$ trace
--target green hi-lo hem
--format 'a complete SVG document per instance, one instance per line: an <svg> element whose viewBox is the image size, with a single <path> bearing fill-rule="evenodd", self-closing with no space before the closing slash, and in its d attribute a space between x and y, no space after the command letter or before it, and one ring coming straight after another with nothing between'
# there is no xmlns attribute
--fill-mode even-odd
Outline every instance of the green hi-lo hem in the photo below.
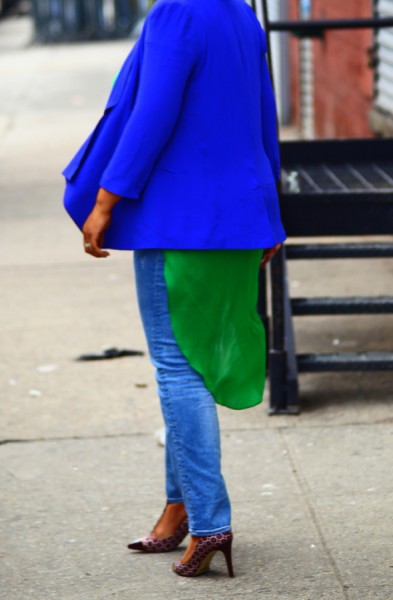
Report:
<svg viewBox="0 0 393 600"><path fill-rule="evenodd" d="M257 312L258 279L262 250L165 250L165 276L172 327L176 341L189 363L203 378L205 384L217 403L233 409L246 409L262 402L266 371L266 346L264 326Z"/></svg>

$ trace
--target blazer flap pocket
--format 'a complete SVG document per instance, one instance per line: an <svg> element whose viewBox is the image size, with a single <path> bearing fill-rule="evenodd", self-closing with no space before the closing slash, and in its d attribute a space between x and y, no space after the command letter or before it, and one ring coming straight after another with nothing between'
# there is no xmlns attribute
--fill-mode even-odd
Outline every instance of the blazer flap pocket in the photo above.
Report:
<svg viewBox="0 0 393 600"><path fill-rule="evenodd" d="M119 72L116 76L113 83L112 89L105 107L105 110L109 109L117 105L121 98L123 93L124 88L128 79L131 75L136 64L135 57L137 52L138 42L131 51Z"/></svg>
<svg viewBox="0 0 393 600"><path fill-rule="evenodd" d="M105 110L112 108L117 105L121 97L122 93L125 83L125 79L120 72L116 77L115 81L113 85L112 89L105 107Z"/></svg>
<svg viewBox="0 0 393 600"><path fill-rule="evenodd" d="M98 126L98 125L89 136L72 159L70 162L62 172L62 174L66 179L68 181L72 181L81 165L83 160L87 153L92 141L95 132Z"/></svg>
<svg viewBox="0 0 393 600"><path fill-rule="evenodd" d="M62 172L67 181L72 181L77 174L92 145L100 127L110 109L117 105L122 97L124 89L129 77L133 83L130 92L129 104L131 105L136 92L137 83L138 63L136 59L139 43L137 42L131 52L128 56L119 73L115 80L114 84L105 108L104 114L90 135L78 151L71 161Z"/></svg>

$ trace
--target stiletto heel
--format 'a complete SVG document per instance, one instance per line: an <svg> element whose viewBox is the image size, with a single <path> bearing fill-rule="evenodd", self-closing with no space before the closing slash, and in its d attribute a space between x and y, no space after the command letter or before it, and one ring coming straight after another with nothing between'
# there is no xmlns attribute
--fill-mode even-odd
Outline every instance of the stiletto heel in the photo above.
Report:
<svg viewBox="0 0 393 600"><path fill-rule="evenodd" d="M153 536L147 536L138 539L127 545L128 549L137 550L147 553L159 553L172 551L178 547L188 533L188 520L186 517L173 535L162 539L151 537Z"/></svg>
<svg viewBox="0 0 393 600"><path fill-rule="evenodd" d="M225 556L229 577L234 577L231 551L232 547L233 535L230 531L207 536L199 537L196 547L190 559L187 563L182 563L181 561L177 561L173 564L172 568L175 573L181 576L188 577L193 577L198 576L208 571L212 559L217 551L221 551Z"/></svg>
<svg viewBox="0 0 393 600"><path fill-rule="evenodd" d="M232 544L233 538L227 541L227 544L220 550L223 552L226 562L229 577L234 577L233 563L232 560Z"/></svg>

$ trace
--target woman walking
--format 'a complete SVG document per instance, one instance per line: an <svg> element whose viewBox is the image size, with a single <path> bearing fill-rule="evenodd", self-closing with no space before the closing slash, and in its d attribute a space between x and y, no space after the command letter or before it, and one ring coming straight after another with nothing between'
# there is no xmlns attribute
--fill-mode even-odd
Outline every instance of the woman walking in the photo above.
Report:
<svg viewBox="0 0 393 600"><path fill-rule="evenodd" d="M265 376L265 332L256 311L258 269L266 265L285 238L280 216L276 187L280 174L275 105L266 62L266 38L251 8L242 0L158 0L147 16L141 37L124 63L112 91L101 121L63 173L66 179L65 207L83 232L84 250L96 258L108 257L107 248L133 250L138 300L149 351L155 369L166 432L166 504L163 514L149 535L131 542L128 548L145 552L165 552L175 549L190 532L190 542L182 558L174 563L173 572L187 577L205 572L214 553L221 550L226 557L229 575L233 576L231 553L232 539L230 502L222 474L217 403L239 410L262 402Z"/></svg>

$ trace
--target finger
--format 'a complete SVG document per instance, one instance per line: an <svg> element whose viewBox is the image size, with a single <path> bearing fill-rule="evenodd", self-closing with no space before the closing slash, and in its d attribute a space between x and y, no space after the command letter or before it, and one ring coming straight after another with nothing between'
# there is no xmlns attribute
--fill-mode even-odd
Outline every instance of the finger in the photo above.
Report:
<svg viewBox="0 0 393 600"><path fill-rule="evenodd" d="M274 254L274 250L273 249L269 249L265 251L263 256L262 258L262 262L268 262Z"/></svg>
<svg viewBox="0 0 393 600"><path fill-rule="evenodd" d="M98 243L97 239L91 236L85 236L84 247L86 253L91 255L97 258L104 258L109 256L109 252L102 250L99 243Z"/></svg>
<svg viewBox="0 0 393 600"><path fill-rule="evenodd" d="M94 256L98 257L99 258L104 258L108 256L109 256L109 252L106 251L102 249L103 244L104 240L104 233L102 232L97 236L96 240L93 241L93 248L95 252Z"/></svg>
<svg viewBox="0 0 393 600"><path fill-rule="evenodd" d="M267 265L270 261L272 257L272 255L265 255L261 262L261 265L260 265L262 269L265 269Z"/></svg>
<svg viewBox="0 0 393 600"><path fill-rule="evenodd" d="M93 243L91 247L87 249L87 253L92 255L93 257L100 258L104 258L108 256L109 256L109 252L102 250L98 245L94 244Z"/></svg>
<svg viewBox="0 0 393 600"><path fill-rule="evenodd" d="M280 248L282 244L279 244L269 249L264 252L261 263L261 268L264 269L274 256Z"/></svg>
<svg viewBox="0 0 393 600"><path fill-rule="evenodd" d="M85 253L89 254L91 250L91 244L85 237L83 240L83 246Z"/></svg>

